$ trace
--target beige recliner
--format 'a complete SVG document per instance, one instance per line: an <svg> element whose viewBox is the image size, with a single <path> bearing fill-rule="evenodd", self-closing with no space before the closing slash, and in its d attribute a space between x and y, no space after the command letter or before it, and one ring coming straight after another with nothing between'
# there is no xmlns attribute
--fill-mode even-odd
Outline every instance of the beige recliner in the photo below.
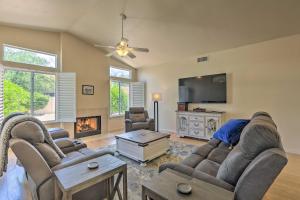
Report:
<svg viewBox="0 0 300 200"><path fill-rule="evenodd" d="M68 152L65 156L59 155L53 146L48 143L43 132L46 128L41 126L42 124L37 123L34 121L24 121L24 120L17 123L13 123L10 128L11 139L9 140L9 144L12 150L25 169L31 190L32 190L34 199L43 200L53 200L55 194L54 189L55 179L52 171L63 168L101 156L105 154L114 154L109 151L93 151L87 148L82 148L76 151ZM107 197L107 181L103 181L103 182L82 191L74 194L72 199L82 200L81 199L87 200L90 199L102 199ZM6 125L10 126L10 120L8 120ZM61 196L61 192L59 190L59 196Z"/></svg>

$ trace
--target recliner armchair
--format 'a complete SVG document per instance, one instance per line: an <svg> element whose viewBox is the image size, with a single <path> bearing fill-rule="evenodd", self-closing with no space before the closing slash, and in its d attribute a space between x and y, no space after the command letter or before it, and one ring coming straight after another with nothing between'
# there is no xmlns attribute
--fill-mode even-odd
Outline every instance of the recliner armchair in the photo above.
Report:
<svg viewBox="0 0 300 200"><path fill-rule="evenodd" d="M159 170L160 172L167 168L172 169L176 171L218 186L230 191L234 192L234 200L261 200L268 189L284 167L288 161L284 150L275 124L270 115L264 112L260 112L254 114L251 120L241 133L241 137L239 142L233 149L219 140L215 139L211 139L208 143L193 150L192 154L179 164L171 163L167 163L160 166Z"/></svg>
<svg viewBox="0 0 300 200"><path fill-rule="evenodd" d="M82 148L78 150L67 153L62 157L58 154L52 146L47 143L43 131L46 130L45 127L41 127L41 124L37 123L33 120L24 121L24 117L22 120L12 118L7 121L5 125L9 129L11 136L9 143L10 147L23 166L27 174L29 185L32 191L34 199L43 200L53 200L55 194L54 189L55 179L53 175L53 171L59 169L74 165L106 154L113 154L111 151L93 151L87 148ZM102 199L107 197L107 192L108 182L104 181L94 186L74 194L71 198L76 200L87 199ZM63 194L57 194L60 196Z"/></svg>
<svg viewBox="0 0 300 200"><path fill-rule="evenodd" d="M69 153L73 151L77 151L83 148L86 148L87 146L86 144L81 141L77 139L73 139L69 138L69 132L64 129L60 128L49 128L48 131L53 140L57 146L61 149L64 154Z"/></svg>
<svg viewBox="0 0 300 200"><path fill-rule="evenodd" d="M128 109L130 110L129 111L125 111L125 131L127 132L136 130L145 129L153 131L155 130L155 123L153 119L150 119L147 111L145 111L143 107L132 107Z"/></svg>

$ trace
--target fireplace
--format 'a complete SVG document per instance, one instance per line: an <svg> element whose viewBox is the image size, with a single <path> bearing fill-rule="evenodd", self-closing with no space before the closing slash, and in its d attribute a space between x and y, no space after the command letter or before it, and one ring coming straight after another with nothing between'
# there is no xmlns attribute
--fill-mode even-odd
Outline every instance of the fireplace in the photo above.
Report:
<svg viewBox="0 0 300 200"><path fill-rule="evenodd" d="M77 138L101 134L101 116L90 116L88 117L81 117L77 118L75 123L74 126L74 137Z"/></svg>

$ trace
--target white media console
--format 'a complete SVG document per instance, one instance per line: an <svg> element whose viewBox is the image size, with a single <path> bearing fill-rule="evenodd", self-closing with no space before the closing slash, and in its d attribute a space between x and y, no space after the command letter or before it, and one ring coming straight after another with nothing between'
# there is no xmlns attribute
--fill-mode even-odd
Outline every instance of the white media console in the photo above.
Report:
<svg viewBox="0 0 300 200"><path fill-rule="evenodd" d="M182 111L177 111L176 113L177 117L176 121L177 125L177 135L181 137L187 136L201 139L205 139L209 140L217 129L221 126L223 122L224 114L223 112L204 112Z"/></svg>

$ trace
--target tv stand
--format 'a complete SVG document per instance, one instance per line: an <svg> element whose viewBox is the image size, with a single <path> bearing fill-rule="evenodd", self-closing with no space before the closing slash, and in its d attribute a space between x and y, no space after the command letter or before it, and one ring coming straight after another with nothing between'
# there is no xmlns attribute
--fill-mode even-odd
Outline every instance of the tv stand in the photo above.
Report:
<svg viewBox="0 0 300 200"><path fill-rule="evenodd" d="M223 121L224 116L224 112L208 111L204 112L182 111L178 111L177 110L176 115L177 136L182 137L186 136L200 139L204 139L209 140L217 129L220 128L221 125Z"/></svg>

